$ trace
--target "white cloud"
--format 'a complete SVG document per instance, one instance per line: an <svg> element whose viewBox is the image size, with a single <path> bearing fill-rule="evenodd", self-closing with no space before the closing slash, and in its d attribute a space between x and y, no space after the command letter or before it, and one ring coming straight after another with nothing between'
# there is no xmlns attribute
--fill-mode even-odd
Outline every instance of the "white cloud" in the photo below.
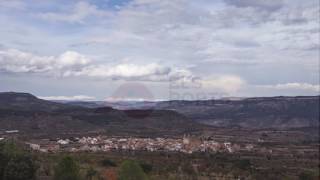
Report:
<svg viewBox="0 0 320 180"><path fill-rule="evenodd" d="M154 63L150 64L140 65L132 64L128 64L106 65L92 65L84 68L78 71L68 71L64 73L64 76L79 76L99 78L104 78L121 79L130 80L153 81L160 81L167 80L171 71L172 70L168 67L162 66L158 64Z"/></svg>
<svg viewBox="0 0 320 180"><path fill-rule="evenodd" d="M311 91L320 93L320 85L316 85L305 83L286 83L284 84L268 85L262 85L258 87L260 87L269 89L284 90L300 90Z"/></svg>
<svg viewBox="0 0 320 180"><path fill-rule="evenodd" d="M73 51L68 51L62 54L56 59L58 64L61 68L71 66L80 65L80 66L89 64L90 62L90 60L85 56Z"/></svg>
<svg viewBox="0 0 320 180"><path fill-rule="evenodd" d="M74 51L68 51L58 56L41 56L13 49L7 50L0 50L0 71L18 73L34 73L57 76L58 77L87 77L103 79L124 80L149 81L162 81L177 80L185 78L191 78L193 77L192 73L185 69L173 68L155 63L135 64L130 63L110 64L97 64L86 56Z"/></svg>
<svg viewBox="0 0 320 180"><path fill-rule="evenodd" d="M0 50L0 71L8 72L25 73L51 73L55 74L65 69L75 69L80 68L88 64L91 61L85 56L73 51L68 51L56 57L54 56L41 56L26 52L21 51L14 49L9 49L7 50Z"/></svg>
<svg viewBox="0 0 320 180"><path fill-rule="evenodd" d="M40 96L39 98L41 99L54 101L55 100L71 101L91 101L96 100L96 98L91 96L82 95L79 95L75 96Z"/></svg>
<svg viewBox="0 0 320 180"><path fill-rule="evenodd" d="M221 75L217 75L204 78L192 76L187 76L184 78L177 81L173 81L170 85L169 90L177 92L179 95L179 93L183 94L183 91L189 93L187 94L193 95L198 93L204 95L223 95L228 96L232 94L238 94L241 90L247 86L247 84L245 80L238 76L233 75L219 74Z"/></svg>
<svg viewBox="0 0 320 180"><path fill-rule="evenodd" d="M217 92L225 92L231 94L237 93L242 88L246 85L246 81L241 78L237 76L225 75L223 76L214 77L203 80L201 80L201 85L202 83L203 88L210 89Z"/></svg>

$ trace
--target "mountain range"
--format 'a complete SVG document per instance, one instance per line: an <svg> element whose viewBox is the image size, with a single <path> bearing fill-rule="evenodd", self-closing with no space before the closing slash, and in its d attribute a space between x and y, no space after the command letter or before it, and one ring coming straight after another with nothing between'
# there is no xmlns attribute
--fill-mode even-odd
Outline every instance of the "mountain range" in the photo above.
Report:
<svg viewBox="0 0 320 180"><path fill-rule="evenodd" d="M227 128L231 127L255 129L272 128L279 129L302 128L319 128L319 96L287 97L265 97L255 98L210 100L202 101L172 101L150 102L55 102L40 99L33 95L28 93L4 92L0 94L0 133L7 130L18 130L22 133L29 134L66 134L89 133L100 133L116 135L135 135L144 136L179 135L187 133L197 132L212 127L220 127Z"/></svg>
<svg viewBox="0 0 320 180"><path fill-rule="evenodd" d="M188 101L182 100L168 101L152 102L148 101L134 102L106 102L102 101L80 102L66 102L64 103L86 107L95 107L109 106L118 109L144 109L171 110L177 112L198 123L219 127L232 127L255 128L289 128L312 127L319 127L319 112L320 96L301 96L293 97L279 96L277 97L266 97L244 98L226 98L215 100L208 100Z"/></svg>

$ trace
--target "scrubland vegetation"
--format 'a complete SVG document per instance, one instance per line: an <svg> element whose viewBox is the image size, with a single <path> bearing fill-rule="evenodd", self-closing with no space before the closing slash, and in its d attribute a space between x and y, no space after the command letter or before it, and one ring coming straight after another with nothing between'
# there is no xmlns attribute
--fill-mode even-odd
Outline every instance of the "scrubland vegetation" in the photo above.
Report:
<svg viewBox="0 0 320 180"><path fill-rule="evenodd" d="M170 179L177 180L181 179L188 180L234 179L257 179L261 180L266 179L280 180L285 179L310 180L314 180L318 179L318 167L301 169L293 173L280 166L268 167L269 160L275 162L272 158L267 157L263 160L255 159L251 157L243 157L239 154L235 155L226 154L222 153L210 154L201 153L191 154L156 152L121 152L99 153L36 153L24 148L24 145L10 141L7 141L0 144L0 175L2 180L25 180L42 179L65 180L116 180L157 180Z"/></svg>

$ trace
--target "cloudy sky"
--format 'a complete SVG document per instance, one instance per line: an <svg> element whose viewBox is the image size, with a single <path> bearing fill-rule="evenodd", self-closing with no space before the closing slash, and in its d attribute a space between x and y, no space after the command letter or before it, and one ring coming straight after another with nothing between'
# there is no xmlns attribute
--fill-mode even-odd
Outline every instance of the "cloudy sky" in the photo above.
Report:
<svg viewBox="0 0 320 180"><path fill-rule="evenodd" d="M29 92L46 99L83 100L124 99L144 99L153 100L176 99L205 99L229 96L236 97L294 95L319 95L319 0L313 0L145 0L33 0L0 0L0 91L10 91Z"/></svg>

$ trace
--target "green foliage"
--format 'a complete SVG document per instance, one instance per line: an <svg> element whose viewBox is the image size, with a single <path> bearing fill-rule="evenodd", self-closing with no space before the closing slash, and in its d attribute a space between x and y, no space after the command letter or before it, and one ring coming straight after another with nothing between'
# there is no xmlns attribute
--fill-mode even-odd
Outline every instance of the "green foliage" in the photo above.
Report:
<svg viewBox="0 0 320 180"><path fill-rule="evenodd" d="M235 165L236 167L242 170L249 170L250 169L252 164L251 163L249 159L242 159L240 160L235 163Z"/></svg>
<svg viewBox="0 0 320 180"><path fill-rule="evenodd" d="M140 163L139 163L141 167L145 173L150 173L152 171L153 167L152 165L147 163L142 162Z"/></svg>
<svg viewBox="0 0 320 180"><path fill-rule="evenodd" d="M10 159L4 171L3 178L5 180L30 180L35 179L36 171L37 169L35 164L31 157L27 155L19 155Z"/></svg>
<svg viewBox="0 0 320 180"><path fill-rule="evenodd" d="M7 165L10 159L10 158L1 152L0 153L0 178L3 177L4 172Z"/></svg>
<svg viewBox="0 0 320 180"><path fill-rule="evenodd" d="M62 158L56 167L54 173L54 179L57 180L79 180L80 178L80 172L78 164L70 157L69 156L65 156L67 157Z"/></svg>
<svg viewBox="0 0 320 180"><path fill-rule="evenodd" d="M12 141L7 141L5 142L0 144L0 178L1 178L5 180L22 180L29 179L27 180L35 179L35 178L37 167L34 160L31 156L31 155L24 151L23 150L23 149L16 145L16 143Z"/></svg>
<svg viewBox="0 0 320 180"><path fill-rule="evenodd" d="M0 147L1 151L1 155L2 154L8 157L13 157L13 156L25 153L22 148L21 148L18 146L17 145L14 141L7 141L3 143L1 143Z"/></svg>
<svg viewBox="0 0 320 180"><path fill-rule="evenodd" d="M317 177L314 173L309 171L305 171L305 172L300 173L299 178L299 180L316 180L317 178Z"/></svg>
<svg viewBox="0 0 320 180"><path fill-rule="evenodd" d="M103 159L101 162L101 164L105 167L116 167L117 166L115 162L109 159Z"/></svg>
<svg viewBox="0 0 320 180"><path fill-rule="evenodd" d="M147 175L143 172L143 170L139 164L134 161L130 160L125 160L121 165L119 172L118 179L121 180L148 180L148 179Z"/></svg>

